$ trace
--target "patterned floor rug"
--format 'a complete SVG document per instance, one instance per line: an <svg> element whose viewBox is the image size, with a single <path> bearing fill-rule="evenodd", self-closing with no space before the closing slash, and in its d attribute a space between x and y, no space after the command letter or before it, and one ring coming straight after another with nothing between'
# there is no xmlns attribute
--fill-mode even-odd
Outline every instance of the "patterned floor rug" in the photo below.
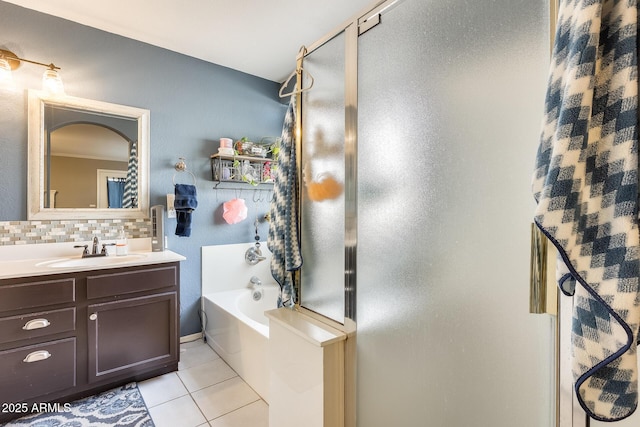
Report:
<svg viewBox="0 0 640 427"><path fill-rule="evenodd" d="M29 426L36 427L155 427L136 383L131 383L120 387L64 405L59 405L59 411L53 412L42 412L20 418L7 423L5 427Z"/></svg>

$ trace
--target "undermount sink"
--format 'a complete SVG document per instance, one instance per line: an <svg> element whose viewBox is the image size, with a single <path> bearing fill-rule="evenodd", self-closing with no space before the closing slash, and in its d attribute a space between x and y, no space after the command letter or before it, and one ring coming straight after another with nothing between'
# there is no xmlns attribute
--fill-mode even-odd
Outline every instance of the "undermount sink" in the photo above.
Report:
<svg viewBox="0 0 640 427"><path fill-rule="evenodd" d="M123 256L106 256L82 258L66 258L47 261L37 264L37 266L42 267L60 268L79 267L109 266L129 263L135 261L137 261L146 257L144 254L131 254Z"/></svg>

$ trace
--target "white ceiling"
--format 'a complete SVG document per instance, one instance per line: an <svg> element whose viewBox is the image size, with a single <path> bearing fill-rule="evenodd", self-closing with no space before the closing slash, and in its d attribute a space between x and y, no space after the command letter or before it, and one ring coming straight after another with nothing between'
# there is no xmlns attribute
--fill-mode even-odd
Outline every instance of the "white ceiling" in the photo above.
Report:
<svg viewBox="0 0 640 427"><path fill-rule="evenodd" d="M283 82L295 66L295 56L302 45L308 46L358 14L377 4L378 0L136 0L91 0L87 1L71 0L4 0L11 3L161 47L277 82Z"/></svg>

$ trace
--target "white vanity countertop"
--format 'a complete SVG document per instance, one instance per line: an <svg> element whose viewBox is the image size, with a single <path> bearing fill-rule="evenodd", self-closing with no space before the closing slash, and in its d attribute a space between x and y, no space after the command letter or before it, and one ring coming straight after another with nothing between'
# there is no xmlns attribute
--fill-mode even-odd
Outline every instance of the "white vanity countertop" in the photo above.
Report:
<svg viewBox="0 0 640 427"><path fill-rule="evenodd" d="M150 264L175 262L185 260L185 257L169 250L158 252L151 252L150 239L129 239L129 245L128 256L119 257L114 254L106 257L88 258L81 261L82 249L74 248L73 245L88 244L84 242L58 243L23 245L0 246L0 279L66 273L78 271L96 270L110 268L116 268ZM100 249L102 243L110 243L110 241L100 241ZM111 246L108 253L114 252ZM82 264L86 261L86 265Z"/></svg>

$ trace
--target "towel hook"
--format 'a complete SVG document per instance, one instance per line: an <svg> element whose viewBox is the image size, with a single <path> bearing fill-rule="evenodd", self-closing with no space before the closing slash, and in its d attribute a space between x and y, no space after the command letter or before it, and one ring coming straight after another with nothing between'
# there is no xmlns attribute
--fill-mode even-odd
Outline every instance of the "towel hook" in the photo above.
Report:
<svg viewBox="0 0 640 427"><path fill-rule="evenodd" d="M259 190L255 190L253 194L253 199L254 203L258 203L259 202L261 203L265 201L265 200L263 197L263 190L261 189L257 189ZM257 198L256 196L257 194Z"/></svg>

